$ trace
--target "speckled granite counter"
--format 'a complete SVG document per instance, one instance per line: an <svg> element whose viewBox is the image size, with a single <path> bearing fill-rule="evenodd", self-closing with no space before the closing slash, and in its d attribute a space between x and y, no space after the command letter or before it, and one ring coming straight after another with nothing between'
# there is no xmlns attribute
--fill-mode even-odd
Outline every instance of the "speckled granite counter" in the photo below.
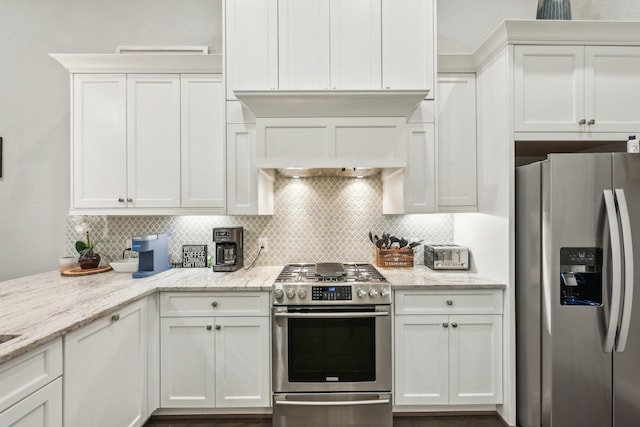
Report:
<svg viewBox="0 0 640 427"><path fill-rule="evenodd" d="M214 273L209 269L173 269L147 278L132 279L130 274L122 274L111 272L79 277L63 277L56 271L33 275L0 283L0 334L20 335L0 345L0 363L7 361L107 314L131 302L158 291L260 291L271 290L274 281L282 267L257 267L251 270L228 273Z"/></svg>
<svg viewBox="0 0 640 427"><path fill-rule="evenodd" d="M80 277L63 277L56 271L33 275L0 283L0 335L8 334L20 336L0 345L0 363L7 361L122 307L131 302L158 291L270 291L282 266L268 267L257 267L251 270L228 273L214 273L209 269L174 269L144 279L132 279L130 274L120 274L112 272ZM466 272L454 272L436 273L423 266L417 266L411 269L379 269L396 289L413 289L417 288L442 289L496 288L504 288L504 285Z"/></svg>
<svg viewBox="0 0 640 427"><path fill-rule="evenodd" d="M438 272L431 270L423 265L419 265L412 268L377 268L387 279L391 283L394 290L417 289L421 288L448 290L459 289L506 289L506 284L464 271L446 271Z"/></svg>

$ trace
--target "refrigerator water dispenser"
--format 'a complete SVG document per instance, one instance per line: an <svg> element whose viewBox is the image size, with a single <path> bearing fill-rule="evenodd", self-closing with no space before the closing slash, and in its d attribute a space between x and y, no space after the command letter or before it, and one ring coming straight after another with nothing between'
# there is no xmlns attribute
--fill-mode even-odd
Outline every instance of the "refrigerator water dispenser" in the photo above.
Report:
<svg viewBox="0 0 640 427"><path fill-rule="evenodd" d="M579 248L560 248L560 278L561 282L560 291L560 305L589 306L602 306L602 249L595 247L581 247Z"/></svg>

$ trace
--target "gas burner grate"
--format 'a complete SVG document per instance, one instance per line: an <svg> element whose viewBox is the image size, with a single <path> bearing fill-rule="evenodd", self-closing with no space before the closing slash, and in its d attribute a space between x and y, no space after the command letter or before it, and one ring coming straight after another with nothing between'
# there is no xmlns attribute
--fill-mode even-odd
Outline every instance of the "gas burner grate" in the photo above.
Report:
<svg viewBox="0 0 640 427"><path fill-rule="evenodd" d="M305 263L286 264L276 279L276 283L294 283L317 282L374 282L387 283L386 279L373 265L364 263L321 263L317 264Z"/></svg>

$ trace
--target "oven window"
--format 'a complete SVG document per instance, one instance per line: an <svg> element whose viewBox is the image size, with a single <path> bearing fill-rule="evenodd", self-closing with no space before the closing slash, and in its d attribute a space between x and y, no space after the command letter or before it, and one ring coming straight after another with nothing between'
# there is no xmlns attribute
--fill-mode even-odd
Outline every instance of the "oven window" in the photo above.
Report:
<svg viewBox="0 0 640 427"><path fill-rule="evenodd" d="M375 318L329 319L312 319L288 319L288 373L290 382L354 382L375 381Z"/></svg>

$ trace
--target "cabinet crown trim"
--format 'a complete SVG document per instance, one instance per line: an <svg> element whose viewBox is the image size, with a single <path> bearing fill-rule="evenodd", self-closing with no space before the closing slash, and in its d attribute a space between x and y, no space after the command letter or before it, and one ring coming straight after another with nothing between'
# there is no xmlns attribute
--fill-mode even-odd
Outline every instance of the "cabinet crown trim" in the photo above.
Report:
<svg viewBox="0 0 640 427"><path fill-rule="evenodd" d="M222 73L223 67L223 58L221 54L132 54L60 54L54 53L48 55L61 63L70 73Z"/></svg>

